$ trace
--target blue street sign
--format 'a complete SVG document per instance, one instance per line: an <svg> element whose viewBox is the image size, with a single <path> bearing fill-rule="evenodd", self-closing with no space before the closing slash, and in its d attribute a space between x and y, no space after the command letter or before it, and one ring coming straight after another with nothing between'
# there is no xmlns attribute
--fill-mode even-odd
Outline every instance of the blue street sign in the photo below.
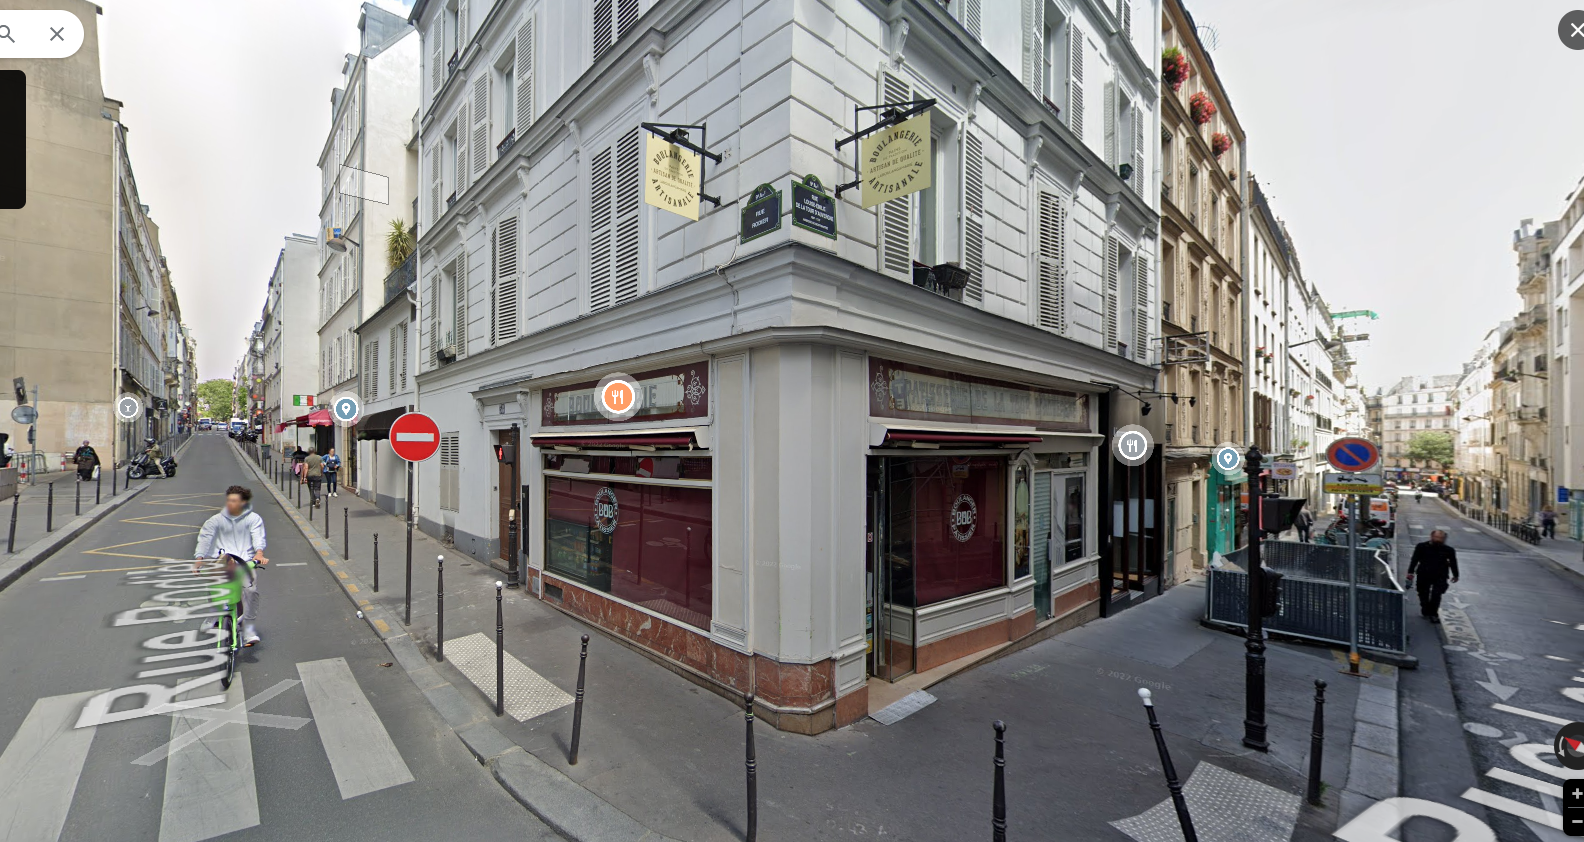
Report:
<svg viewBox="0 0 1584 842"><path fill-rule="evenodd" d="M1565 503L1569 502L1570 494L1570 490L1565 487L1559 487L1556 489L1557 493L1557 503Z"/></svg>

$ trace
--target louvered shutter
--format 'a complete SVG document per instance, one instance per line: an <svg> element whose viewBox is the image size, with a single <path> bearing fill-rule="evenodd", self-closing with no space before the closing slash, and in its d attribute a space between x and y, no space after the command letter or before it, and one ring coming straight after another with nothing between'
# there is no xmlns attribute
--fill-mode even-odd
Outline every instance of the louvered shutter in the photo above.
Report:
<svg viewBox="0 0 1584 842"><path fill-rule="evenodd" d="M347 379L350 370L347 359L348 353L351 349L351 343L345 337L336 339L337 371L337 375L334 381L338 383Z"/></svg>
<svg viewBox="0 0 1584 842"><path fill-rule="evenodd" d="M618 304L638 297L640 276L639 241L640 221L639 210L642 205L642 188L640 138L640 129L635 128L619 140L616 155L616 213L613 249L613 279L612 300Z"/></svg>
<svg viewBox="0 0 1584 842"><path fill-rule="evenodd" d="M1083 135L1084 105L1083 83L1084 61L1084 34L1075 24L1069 24L1069 59L1070 63L1068 77L1068 124L1073 133L1081 139Z"/></svg>
<svg viewBox="0 0 1584 842"><path fill-rule="evenodd" d="M488 151L490 128L490 93L491 77L487 68L473 84L472 115L472 171L475 176L484 172L490 161Z"/></svg>
<svg viewBox="0 0 1584 842"><path fill-rule="evenodd" d="M515 93L515 129L518 139L522 137L531 125L534 119L535 63L534 59L535 45L535 33L534 18L531 14L526 16L517 33L514 77L517 89ZM505 92L508 97L513 92Z"/></svg>
<svg viewBox="0 0 1584 842"><path fill-rule="evenodd" d="M963 267L970 275L963 295L966 301L982 302L984 294L984 156L982 139L973 129L965 127L963 150Z"/></svg>
<svg viewBox="0 0 1584 842"><path fill-rule="evenodd" d="M1103 153L1106 164L1114 171L1118 162L1118 139L1117 135L1118 97L1117 84L1113 81L1107 81L1104 88L1104 144Z"/></svg>
<svg viewBox="0 0 1584 842"><path fill-rule="evenodd" d="M397 383L398 351L400 347L398 334L399 330L398 326L391 326L389 333L389 340L388 385L389 391L394 395L397 391L398 387ZM371 376L378 378L377 372L371 368Z"/></svg>
<svg viewBox="0 0 1584 842"><path fill-rule="evenodd" d="M1108 352L1115 353L1119 339L1119 244L1114 236L1108 234L1105 243L1104 266L1104 308L1103 331L1103 349Z"/></svg>
<svg viewBox="0 0 1584 842"><path fill-rule="evenodd" d="M605 147L591 156L590 191L590 232L589 303L591 312L610 306L611 281L612 167L612 147Z"/></svg>
<svg viewBox="0 0 1584 842"><path fill-rule="evenodd" d="M444 16L442 12L436 16L436 20L430 31L429 39L432 45L431 56L431 87L430 94L431 100L438 95L444 80L446 59L443 53L444 32L443 23Z"/></svg>
<svg viewBox="0 0 1584 842"><path fill-rule="evenodd" d="M625 36L637 22L639 15L639 0L618 0L618 17L617 39Z"/></svg>
<svg viewBox="0 0 1584 842"><path fill-rule="evenodd" d="M464 192L470 181L469 154L470 145L469 116L469 102L465 100L460 107L452 127L456 151L451 196L458 197Z"/></svg>
<svg viewBox="0 0 1584 842"><path fill-rule="evenodd" d="M441 321L440 316L440 290L443 278L443 273L437 272L431 275L428 292L425 316L428 322L428 334L427 349L425 355L425 362L431 366L437 362L436 354L441 349L439 329Z"/></svg>
<svg viewBox="0 0 1584 842"><path fill-rule="evenodd" d="M1067 329L1066 304L1067 265L1066 261L1067 207L1063 197L1056 193L1042 190L1038 193L1038 256L1037 289L1039 326L1060 333L1065 333Z"/></svg>
<svg viewBox="0 0 1584 842"><path fill-rule="evenodd" d="M501 220L497 227L495 239L495 293L496 299L494 309L495 335L494 342L498 344L514 340L518 334L518 218L514 214Z"/></svg>
<svg viewBox="0 0 1584 842"><path fill-rule="evenodd" d="M1042 96L1041 72L1042 68L1041 45L1044 30L1043 23L1045 0L1023 0L1021 20L1024 26L1022 76L1025 86L1037 96Z"/></svg>
<svg viewBox="0 0 1584 842"><path fill-rule="evenodd" d="M408 374L409 322L403 321L401 325L401 334L400 351L401 355L400 370L400 389L406 392Z"/></svg>
<svg viewBox="0 0 1584 842"><path fill-rule="evenodd" d="M470 31L469 24L469 11L468 0L459 0L458 7L456 42L456 51L459 55L465 48Z"/></svg>
<svg viewBox="0 0 1584 842"><path fill-rule="evenodd" d="M1133 168L1132 185L1136 193L1142 197L1145 193L1144 146L1144 120L1142 108L1136 106L1131 109L1132 123L1132 164Z"/></svg>
<svg viewBox="0 0 1584 842"><path fill-rule="evenodd" d="M982 40L982 5L981 0L964 0L961 5L961 22L970 35L977 41ZM1026 4L1034 0L1025 0Z"/></svg>
<svg viewBox="0 0 1584 842"><path fill-rule="evenodd" d="M367 375L366 379L369 385L368 401L378 399L379 342L377 339L370 341L369 356L365 369Z"/></svg>
<svg viewBox="0 0 1584 842"><path fill-rule="evenodd" d="M1134 263L1135 271L1133 281L1134 303L1134 326L1135 338L1134 357L1140 362L1147 362L1150 337L1151 305L1149 278L1149 265L1141 251L1135 254Z"/></svg>
<svg viewBox="0 0 1584 842"><path fill-rule="evenodd" d="M877 249L879 253L879 271L910 282L912 277L912 262L911 247L912 227L911 222L912 196L907 196L885 202L879 206ZM880 98L883 103L900 103L910 101L912 97L909 84L902 78L883 70L880 73Z"/></svg>
<svg viewBox="0 0 1584 842"><path fill-rule="evenodd" d="M465 356L467 347L467 334L468 266L466 246L455 258L455 281L453 286L454 328L452 339L455 354L458 358Z"/></svg>
<svg viewBox="0 0 1584 842"><path fill-rule="evenodd" d="M1132 4L1127 0L1121 0L1120 5L1120 12L1122 32L1125 38L1131 40L1132 36Z"/></svg>
<svg viewBox="0 0 1584 842"><path fill-rule="evenodd" d="M613 0L594 0L592 15L592 43L593 57L596 61L612 47Z"/></svg>
<svg viewBox="0 0 1584 842"><path fill-rule="evenodd" d="M430 190L431 196L429 222L432 226L441 216L442 161L439 149L431 149L429 153L430 161Z"/></svg>

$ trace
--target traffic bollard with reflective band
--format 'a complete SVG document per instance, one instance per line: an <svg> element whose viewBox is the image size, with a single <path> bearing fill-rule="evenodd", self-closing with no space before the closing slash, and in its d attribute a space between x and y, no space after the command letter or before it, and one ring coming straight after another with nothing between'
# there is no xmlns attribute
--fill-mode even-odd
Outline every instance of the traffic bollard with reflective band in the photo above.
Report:
<svg viewBox="0 0 1584 842"><path fill-rule="evenodd" d="M581 636L581 645L579 669L576 690L572 734L570 748L569 765L577 765L581 728L581 723L585 692L585 674L589 635L585 634Z"/></svg>
<svg viewBox="0 0 1584 842"><path fill-rule="evenodd" d="M1181 784L1176 775L1161 728L1156 716L1151 697L1151 692L1146 688L1139 688L1138 693L1146 709L1174 806L1185 842L1198 842L1198 838L1188 811Z"/></svg>
<svg viewBox="0 0 1584 842"><path fill-rule="evenodd" d="M1320 807L1321 801L1320 797L1324 725L1324 712L1326 681L1316 679L1313 724L1312 728L1310 761L1306 795L1309 804Z"/></svg>
<svg viewBox="0 0 1584 842"><path fill-rule="evenodd" d="M496 695L495 712L497 716L504 715L504 680L503 676L504 658L503 592L503 582L497 580L496 584L497 596L497 622L496 635L497 639L496 676Z"/></svg>
<svg viewBox="0 0 1584 842"><path fill-rule="evenodd" d="M443 645L444 641L443 623L444 617L443 563L445 558L441 554L437 559L437 620L436 643L437 661L444 661Z"/></svg>
<svg viewBox="0 0 1584 842"><path fill-rule="evenodd" d="M995 749L994 760L992 837L994 842L1005 842L1007 826L1006 818L1004 736L1006 728L1004 721L996 720L993 724L995 735Z"/></svg>

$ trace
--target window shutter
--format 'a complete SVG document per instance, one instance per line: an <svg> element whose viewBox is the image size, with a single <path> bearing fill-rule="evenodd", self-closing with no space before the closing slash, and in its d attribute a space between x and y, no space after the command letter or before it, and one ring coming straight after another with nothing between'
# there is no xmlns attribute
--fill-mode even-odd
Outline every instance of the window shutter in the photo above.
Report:
<svg viewBox="0 0 1584 842"><path fill-rule="evenodd" d="M639 0L618 0L618 23L617 38L625 36L635 25L639 16Z"/></svg>
<svg viewBox="0 0 1584 842"><path fill-rule="evenodd" d="M912 267L911 243L912 233L911 219L912 197L908 196L888 201L880 205L878 217L879 233L877 241L879 256L879 271L910 282ZM912 96L909 84L902 78L883 70L880 73L880 98L883 103L900 103L910 101Z"/></svg>
<svg viewBox="0 0 1584 842"><path fill-rule="evenodd" d="M589 308L591 312L611 306L611 249L612 197L611 193L612 161L612 147L605 147L591 157L590 192L590 227Z"/></svg>
<svg viewBox="0 0 1584 842"><path fill-rule="evenodd" d="M1119 339L1119 265L1119 244L1114 236L1108 234L1105 242L1104 267L1104 298L1103 349L1108 352L1115 353Z"/></svg>
<svg viewBox="0 0 1584 842"><path fill-rule="evenodd" d="M441 217L442 161L439 149L431 149L429 153L430 159L430 182L431 202L429 223L432 225Z"/></svg>
<svg viewBox="0 0 1584 842"><path fill-rule="evenodd" d="M443 84L446 61L442 51L444 39L443 22L443 12L437 15L436 20L430 31L429 39L432 45L431 56L431 88L430 93L431 99L437 96Z"/></svg>
<svg viewBox="0 0 1584 842"><path fill-rule="evenodd" d="M1104 159L1109 168L1114 171L1118 162L1118 145L1117 128L1118 105L1117 84L1113 80L1105 83L1104 94Z"/></svg>
<svg viewBox="0 0 1584 842"><path fill-rule="evenodd" d="M490 125L490 94L491 76L486 67L474 84L472 107L472 171L475 176L484 172L490 161L488 146Z"/></svg>
<svg viewBox="0 0 1584 842"><path fill-rule="evenodd" d="M964 295L966 301L982 302L984 293L984 164L983 141L973 129L965 127L963 150L963 267L969 275Z"/></svg>
<svg viewBox="0 0 1584 842"><path fill-rule="evenodd" d="M352 347L350 342L347 338L343 337L336 340L337 362L337 374L335 382L339 383L347 379L349 369L347 356Z"/></svg>
<svg viewBox="0 0 1584 842"><path fill-rule="evenodd" d="M452 126L452 133L455 139L455 157L451 196L460 196L468 184L470 169L468 165L470 144L468 109L469 102L465 100L459 108L456 118Z"/></svg>
<svg viewBox="0 0 1584 842"><path fill-rule="evenodd" d="M501 220L497 227L495 265L496 276L494 317L495 325L494 342L498 344L514 340L518 334L518 218L513 215Z"/></svg>
<svg viewBox="0 0 1584 842"><path fill-rule="evenodd" d="M1122 32L1125 38L1131 40L1132 36L1132 6L1129 0L1121 0L1120 5L1120 12Z"/></svg>
<svg viewBox="0 0 1584 842"><path fill-rule="evenodd" d="M1084 103L1083 86L1084 52L1084 33L1075 25L1069 23L1069 52L1070 64L1068 78L1068 127L1081 139L1083 135Z"/></svg>
<svg viewBox="0 0 1584 842"><path fill-rule="evenodd" d="M594 0L594 6L592 12L592 41L593 57L596 61L611 48L613 42L612 37L613 0Z"/></svg>
<svg viewBox="0 0 1584 842"><path fill-rule="evenodd" d="M1040 327L1064 334L1067 329L1066 306L1067 301L1066 286L1067 265L1065 251L1067 228L1067 207L1063 197L1056 193L1040 190L1038 197L1038 322Z"/></svg>
<svg viewBox="0 0 1584 842"><path fill-rule="evenodd" d="M379 340L371 340L369 358L365 369L369 386L368 399L372 401L378 398Z"/></svg>
<svg viewBox="0 0 1584 842"><path fill-rule="evenodd" d="M466 331L467 326L468 267L466 245L457 256L455 262L454 303L454 328L452 342L456 356L459 358L466 355L467 341Z"/></svg>
<svg viewBox="0 0 1584 842"><path fill-rule="evenodd" d="M1135 332L1135 345L1134 352L1136 360L1147 363L1150 334L1151 315L1150 304L1149 265L1141 250L1135 254L1134 300Z"/></svg>
<svg viewBox="0 0 1584 842"><path fill-rule="evenodd" d="M618 142L616 160L616 215L614 237L613 284L612 295L613 303L617 304L636 298L639 293L639 265L640 221L639 210L642 206L642 188L640 138L640 129L635 127Z"/></svg>
<svg viewBox="0 0 1584 842"><path fill-rule="evenodd" d="M534 57L535 43L534 18L531 14L526 16L517 33L514 77L517 88L515 95L515 130L519 140L531 125L534 117L534 74L535 64ZM507 91L508 96L513 94Z"/></svg>
<svg viewBox="0 0 1584 842"><path fill-rule="evenodd" d="M1025 86L1037 96L1041 96L1041 72L1042 68L1041 45L1044 30L1043 23L1045 0L1023 0L1021 21L1024 25L1022 75Z"/></svg>
<svg viewBox="0 0 1584 842"><path fill-rule="evenodd" d="M1136 193L1142 197L1145 191L1144 150L1144 121L1142 108L1136 106L1131 109L1132 121L1132 164L1133 168L1132 185Z"/></svg>
<svg viewBox="0 0 1584 842"><path fill-rule="evenodd" d="M461 53L466 45L468 36L470 32L469 25L469 11L468 0L459 0L458 7L458 15L456 40L457 44L456 49L457 54Z"/></svg>
<svg viewBox="0 0 1584 842"><path fill-rule="evenodd" d="M440 311L440 290L443 278L443 273L437 272L432 275L429 285L429 292L425 315L428 321L428 346L424 361L431 365L437 363L436 356L441 347L439 343Z"/></svg>
<svg viewBox="0 0 1584 842"><path fill-rule="evenodd" d="M389 336L388 389L394 395L397 391L397 364L398 350L400 346L398 342L398 326L391 326ZM377 371L370 375L377 378Z"/></svg>
<svg viewBox="0 0 1584 842"><path fill-rule="evenodd" d="M961 22L970 35L977 41L982 40L982 19L981 0L964 0L961 6ZM1025 4L1035 1L1033 0L1025 0Z"/></svg>
<svg viewBox="0 0 1584 842"><path fill-rule="evenodd" d="M401 328L401 334L400 351L401 355L400 368L400 389L405 392L407 388L408 366L408 352L409 322L403 321L400 326Z"/></svg>
<svg viewBox="0 0 1584 842"><path fill-rule="evenodd" d="M441 476L439 505L442 510L457 511L459 506L459 491L460 487L459 476L460 467L459 452L459 433L445 433L441 435L440 458Z"/></svg>

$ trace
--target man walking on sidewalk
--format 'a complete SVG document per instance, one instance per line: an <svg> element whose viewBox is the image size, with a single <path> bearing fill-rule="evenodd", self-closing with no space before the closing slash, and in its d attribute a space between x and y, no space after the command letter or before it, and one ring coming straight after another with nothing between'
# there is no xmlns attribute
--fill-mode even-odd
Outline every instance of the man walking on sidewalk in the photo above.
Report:
<svg viewBox="0 0 1584 842"><path fill-rule="evenodd" d="M323 478L323 459L319 456L314 448L309 448L304 463L304 475L310 491L311 501L311 509L319 504L319 493L321 482Z"/></svg>
<svg viewBox="0 0 1584 842"><path fill-rule="evenodd" d="M1431 531L1430 540L1417 544L1412 555L1407 575L1407 584L1414 587L1416 571L1419 575L1417 586L1422 615L1434 623L1439 623L1439 607L1441 598L1448 588L1448 574L1452 583L1457 583L1459 575L1455 550L1446 544L1447 534L1444 530Z"/></svg>
<svg viewBox="0 0 1584 842"><path fill-rule="evenodd" d="M1313 516L1305 509L1301 509L1296 519L1294 524L1301 542L1305 543L1309 543L1311 539L1311 532L1314 521Z"/></svg>

